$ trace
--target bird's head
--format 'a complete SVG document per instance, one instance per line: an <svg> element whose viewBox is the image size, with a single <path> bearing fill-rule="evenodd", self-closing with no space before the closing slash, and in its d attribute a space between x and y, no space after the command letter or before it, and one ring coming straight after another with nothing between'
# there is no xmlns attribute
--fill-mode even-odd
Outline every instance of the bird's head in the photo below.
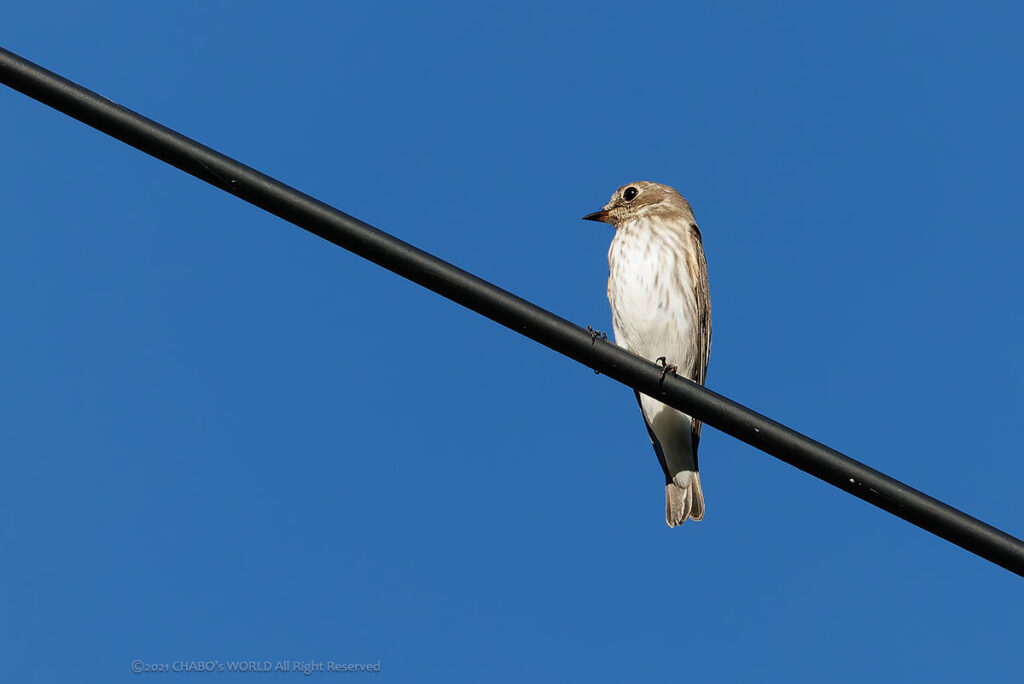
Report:
<svg viewBox="0 0 1024 684"><path fill-rule="evenodd" d="M618 229L630 221L641 218L652 218L662 216L666 218L693 221L692 211L688 202L672 187L649 181L638 181L620 187L612 196L608 203L599 211L586 215L583 219L607 223Z"/></svg>

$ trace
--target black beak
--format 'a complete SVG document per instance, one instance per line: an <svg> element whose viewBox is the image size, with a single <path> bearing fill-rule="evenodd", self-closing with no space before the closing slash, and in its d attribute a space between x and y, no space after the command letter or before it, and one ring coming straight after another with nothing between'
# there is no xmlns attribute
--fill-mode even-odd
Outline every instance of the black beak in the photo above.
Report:
<svg viewBox="0 0 1024 684"><path fill-rule="evenodd" d="M583 217L582 216L583 220L587 220L601 222L607 222L608 212L603 209L596 212L594 212Z"/></svg>

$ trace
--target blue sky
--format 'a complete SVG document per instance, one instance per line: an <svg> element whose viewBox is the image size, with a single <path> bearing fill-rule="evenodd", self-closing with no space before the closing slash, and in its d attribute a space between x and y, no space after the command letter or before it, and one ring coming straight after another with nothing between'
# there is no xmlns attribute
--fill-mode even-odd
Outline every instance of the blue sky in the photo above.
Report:
<svg viewBox="0 0 1024 684"><path fill-rule="evenodd" d="M189 675L131 674L130 662L233 661L382 662L380 674L343 676L372 681L1016 681L1024 599L1019 578L712 429L700 445L707 518L671 531L663 522L663 479L630 390L3 87L0 91L2 246L0 250L0 455L0 655L10 681L148 681ZM38 2L4 8L0 44L585 326L611 327L604 293L610 228L579 220L629 180L652 179L676 186L693 204L707 247L715 322L708 386L1014 534L1024 534L1019 426L1022 400L1020 159L1024 159L1021 8L1009 3L656 3L642 8L622 3L308 3L187 4ZM289 681L302 675L224 674L202 680Z"/></svg>

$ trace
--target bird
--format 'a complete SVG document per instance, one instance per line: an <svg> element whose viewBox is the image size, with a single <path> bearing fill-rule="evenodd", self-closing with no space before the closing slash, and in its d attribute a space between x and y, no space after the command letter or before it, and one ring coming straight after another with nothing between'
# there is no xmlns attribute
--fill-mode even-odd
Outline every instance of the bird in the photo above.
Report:
<svg viewBox="0 0 1024 684"><path fill-rule="evenodd" d="M704 386L711 342L711 316L709 283L702 236L687 200L673 187L649 181L637 181L618 188L603 208L582 218L609 224L616 230L608 251L609 273L607 294L611 308L614 340L617 345L663 366L663 376L670 371ZM705 506L698 468L697 452L701 433L701 422L648 396L635 392L651 441L665 475L666 523L673 528L690 519L698 521L704 518Z"/></svg>

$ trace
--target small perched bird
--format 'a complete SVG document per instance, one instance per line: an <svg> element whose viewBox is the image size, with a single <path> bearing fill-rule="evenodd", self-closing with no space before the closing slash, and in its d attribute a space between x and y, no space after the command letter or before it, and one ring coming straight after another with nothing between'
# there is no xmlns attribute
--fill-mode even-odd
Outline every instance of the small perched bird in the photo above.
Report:
<svg viewBox="0 0 1024 684"><path fill-rule="evenodd" d="M709 282L701 235L688 202L673 187L642 180L619 188L602 209L582 218L611 224L616 231L608 253L610 271L607 291L612 313L615 344L663 365L666 372L677 372L700 385L704 385L711 341ZM666 476L666 523L673 528L689 519L702 520L705 508L698 470L697 454L702 422L649 397L636 393L651 441Z"/></svg>

